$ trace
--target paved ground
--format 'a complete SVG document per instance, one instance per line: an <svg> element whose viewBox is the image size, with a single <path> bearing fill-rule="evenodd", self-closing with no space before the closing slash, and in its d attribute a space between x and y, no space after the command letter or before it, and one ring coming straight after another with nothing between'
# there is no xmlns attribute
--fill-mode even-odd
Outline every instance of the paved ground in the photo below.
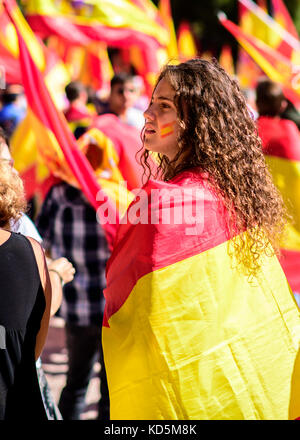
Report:
<svg viewBox="0 0 300 440"><path fill-rule="evenodd" d="M67 367L67 352L65 347L64 322L61 318L53 317L50 322L50 326L46 343L41 357L42 359L43 368L55 401L57 403L62 389L65 383ZM100 365L98 362L95 366L95 375L92 379L89 386L86 399L87 403L86 409L82 415L82 419L89 420L95 419L97 415L97 409L96 404L99 399L99 380L96 376L96 372L100 370Z"/></svg>

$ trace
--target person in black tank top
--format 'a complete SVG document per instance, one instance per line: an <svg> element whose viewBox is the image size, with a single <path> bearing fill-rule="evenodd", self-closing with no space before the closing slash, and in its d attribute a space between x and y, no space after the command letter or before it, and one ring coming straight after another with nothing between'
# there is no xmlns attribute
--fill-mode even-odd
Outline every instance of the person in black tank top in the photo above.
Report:
<svg viewBox="0 0 300 440"><path fill-rule="evenodd" d="M10 219L17 219L25 206L22 181L13 171L10 165L1 159L0 164L0 304L0 420L18 420L23 419L47 420L38 381L35 361L40 354L46 339L49 322L51 298L51 288L44 256L41 246L34 240L17 233L11 233L5 230Z"/></svg>
<svg viewBox="0 0 300 440"><path fill-rule="evenodd" d="M22 417L32 416L46 418L37 378L35 363L35 348L36 336L39 330L41 321L45 308L45 298L35 258L32 247L28 239L20 234L12 233L8 239L0 247L0 274L1 296L0 319L2 336L5 341L0 348L0 363L1 367L0 382L0 419L7 418L15 420Z"/></svg>

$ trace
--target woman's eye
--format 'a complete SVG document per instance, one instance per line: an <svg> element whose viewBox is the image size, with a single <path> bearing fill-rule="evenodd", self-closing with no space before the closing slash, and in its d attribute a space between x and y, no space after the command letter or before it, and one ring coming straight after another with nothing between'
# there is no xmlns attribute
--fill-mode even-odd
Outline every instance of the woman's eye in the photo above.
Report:
<svg viewBox="0 0 300 440"><path fill-rule="evenodd" d="M170 108L170 105L166 103L162 103L161 106L163 109L166 109Z"/></svg>

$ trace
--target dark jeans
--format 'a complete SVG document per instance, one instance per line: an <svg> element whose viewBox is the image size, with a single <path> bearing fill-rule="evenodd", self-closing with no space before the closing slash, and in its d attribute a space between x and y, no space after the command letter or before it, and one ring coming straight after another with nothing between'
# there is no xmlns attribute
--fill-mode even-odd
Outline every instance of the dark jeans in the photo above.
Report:
<svg viewBox="0 0 300 440"><path fill-rule="evenodd" d="M95 363L99 359L101 367L99 375L100 379L100 400L98 404L98 419L103 420L109 420L109 396L101 342L101 326L91 325L93 326L80 326L66 323L65 327L66 335L66 342L68 353L68 367L66 384L62 391L58 405L60 411L64 420L78 420L86 405L85 400L87 389L91 378L93 374L93 368Z"/></svg>

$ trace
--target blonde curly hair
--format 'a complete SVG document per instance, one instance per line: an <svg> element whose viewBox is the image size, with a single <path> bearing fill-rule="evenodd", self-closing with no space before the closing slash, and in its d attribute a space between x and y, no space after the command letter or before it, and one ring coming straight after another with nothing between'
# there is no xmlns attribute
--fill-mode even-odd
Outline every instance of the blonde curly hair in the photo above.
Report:
<svg viewBox="0 0 300 440"><path fill-rule="evenodd" d="M15 170L10 165L7 160L0 158L0 227L4 227L8 225L10 221L17 221L25 211L27 206L26 201L24 190L23 183L21 179Z"/></svg>

